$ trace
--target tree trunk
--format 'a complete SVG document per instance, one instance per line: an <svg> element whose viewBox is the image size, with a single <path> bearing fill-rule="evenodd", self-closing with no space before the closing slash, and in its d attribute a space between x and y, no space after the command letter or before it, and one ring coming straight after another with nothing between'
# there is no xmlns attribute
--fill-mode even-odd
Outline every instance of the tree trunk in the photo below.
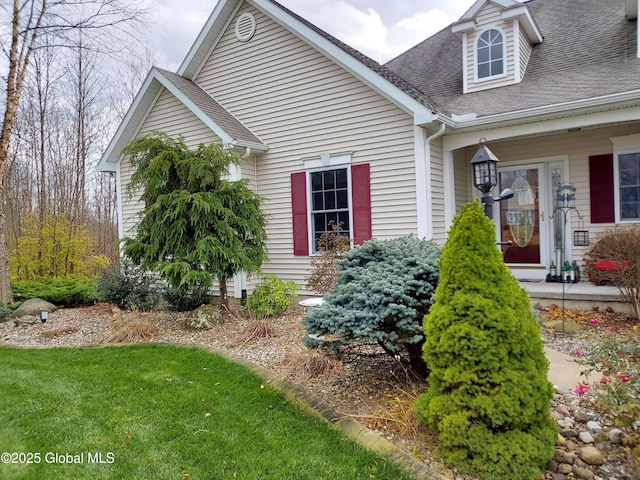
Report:
<svg viewBox="0 0 640 480"><path fill-rule="evenodd" d="M421 379L426 380L429 372L428 368L422 356L422 350L423 342L413 344L406 344L406 349L409 355L410 365L413 372Z"/></svg>
<svg viewBox="0 0 640 480"><path fill-rule="evenodd" d="M6 212L4 196L4 186L0 184L0 302L7 304L13 303L13 294L10 279L9 255L8 240L6 224Z"/></svg>
<svg viewBox="0 0 640 480"><path fill-rule="evenodd" d="M2 127L0 131L0 300L4 303L13 303L13 297L10 279L8 237L6 227L6 210L4 190L5 186L4 180L10 145L11 134L15 121L19 102L27 69L41 23L48 5L46 1L42 1L41 10L34 13L34 23L30 23L31 28L28 33L20 34L20 6L18 1L14 0L13 7L11 38L9 57L9 68L7 76L6 87L5 108ZM23 41L21 45L21 36Z"/></svg>
<svg viewBox="0 0 640 480"><path fill-rule="evenodd" d="M412 374L413 373L418 377L423 380L427 378L429 372L427 366L422 357L422 348L423 342L416 344L404 344L409 357L409 363ZM389 348L384 342L379 341L378 343L388 355L394 358L398 358L398 352Z"/></svg>
<svg viewBox="0 0 640 480"><path fill-rule="evenodd" d="M220 308L221 312L226 312L229 308L228 294L227 283L227 278L218 278L220 297Z"/></svg>

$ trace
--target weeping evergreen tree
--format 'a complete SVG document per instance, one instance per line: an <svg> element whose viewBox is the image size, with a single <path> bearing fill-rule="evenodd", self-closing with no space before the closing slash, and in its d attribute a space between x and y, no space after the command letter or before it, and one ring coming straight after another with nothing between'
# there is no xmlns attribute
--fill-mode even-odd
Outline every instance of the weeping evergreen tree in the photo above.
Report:
<svg viewBox="0 0 640 480"><path fill-rule="evenodd" d="M482 478L511 480L539 478L552 454L558 432L549 414L552 386L547 379L549 365L544 353L540 332L526 291L522 289L505 264L501 252L497 249L493 223L485 216L479 203L466 204L455 219L439 263L440 279L435 295L435 301L424 321L425 340L423 356L430 372L428 378L429 390L416 401L415 409L421 419L438 433L440 453L450 465Z"/></svg>
<svg viewBox="0 0 640 480"><path fill-rule="evenodd" d="M161 132L152 133L134 140L122 151L129 158L134 169L129 187L131 197L142 190L141 200L146 204L136 228L135 238L124 238L124 254L137 264L159 273L173 289L186 295L207 290L216 279L219 285L221 309L228 306L227 282L235 273L244 272L249 274L258 272L266 259L266 216L261 210L261 197L249 189L246 179L235 181L228 180L229 168L241 162L238 155L218 144L200 145L191 151L181 139L174 139Z"/></svg>

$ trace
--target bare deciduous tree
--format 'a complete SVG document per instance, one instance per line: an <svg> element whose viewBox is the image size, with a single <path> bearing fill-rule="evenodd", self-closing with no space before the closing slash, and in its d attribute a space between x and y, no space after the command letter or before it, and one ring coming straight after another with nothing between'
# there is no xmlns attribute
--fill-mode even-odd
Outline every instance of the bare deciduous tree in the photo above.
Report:
<svg viewBox="0 0 640 480"><path fill-rule="evenodd" d="M131 38L135 31L129 28L133 23L141 21L145 12L134 4L125 0L13 0L12 5L0 4L0 11L5 10L11 20L9 27L6 31L0 30L0 45L8 60L8 70L5 82L4 98L0 98L0 104L4 109L2 126L0 130L0 202L0 302L11 303L13 298L10 280L7 223L7 209L5 191L5 175L12 143L12 135L27 74L35 51L42 48L59 49L77 45L75 33L86 31L86 48L96 51L116 53L125 50L125 38Z"/></svg>

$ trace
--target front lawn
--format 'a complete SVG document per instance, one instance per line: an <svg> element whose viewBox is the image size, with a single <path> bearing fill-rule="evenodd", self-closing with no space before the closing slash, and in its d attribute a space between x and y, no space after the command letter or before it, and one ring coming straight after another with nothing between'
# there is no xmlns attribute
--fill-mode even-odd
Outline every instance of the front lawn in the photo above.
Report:
<svg viewBox="0 0 640 480"><path fill-rule="evenodd" d="M0 348L0 478L23 479L45 478L52 479L90 478L139 479L349 479L411 479L390 462L363 449L345 438L325 421L300 409L253 372L202 349L157 345L137 345L127 347L36 349Z"/></svg>

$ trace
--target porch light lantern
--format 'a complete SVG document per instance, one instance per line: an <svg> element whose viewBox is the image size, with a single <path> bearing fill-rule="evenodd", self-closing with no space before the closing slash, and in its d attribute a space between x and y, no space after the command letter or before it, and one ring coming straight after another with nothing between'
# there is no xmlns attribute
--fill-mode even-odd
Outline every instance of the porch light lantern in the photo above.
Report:
<svg viewBox="0 0 640 480"><path fill-rule="evenodd" d="M499 161L495 154L486 146L486 138L480 138L480 147L473 157L471 163L473 170L473 180L475 188L484 194L489 193L497 184L497 162Z"/></svg>
<svg viewBox="0 0 640 480"><path fill-rule="evenodd" d="M495 201L505 200L513 197L512 189L505 189L498 198L494 198L491 193L494 187L498 185L497 166L498 158L486 145L486 138L480 138L480 146L470 162L473 169L473 179L474 187L478 189L482 193L481 202L484 207L485 215L491 219L493 218L493 206Z"/></svg>

